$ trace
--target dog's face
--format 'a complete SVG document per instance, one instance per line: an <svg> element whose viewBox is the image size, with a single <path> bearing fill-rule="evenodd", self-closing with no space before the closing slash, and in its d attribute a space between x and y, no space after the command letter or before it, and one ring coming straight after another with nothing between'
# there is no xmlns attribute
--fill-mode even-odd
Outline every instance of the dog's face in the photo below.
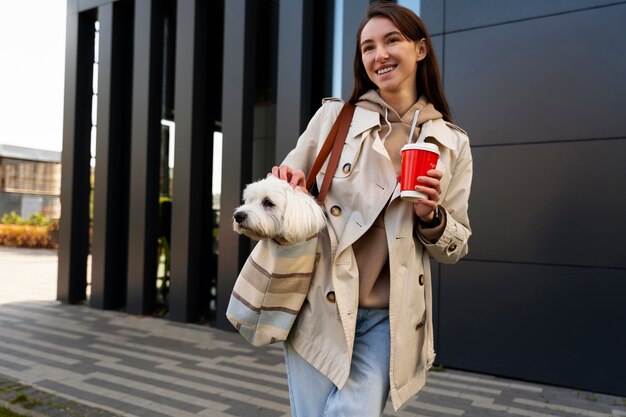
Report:
<svg viewBox="0 0 626 417"><path fill-rule="evenodd" d="M273 176L267 178L248 185L243 192L244 204L235 210L233 218L233 227L236 232L257 240L272 238L290 243L301 242L318 233L325 225L325 216L323 210L309 194L292 188L290 184Z"/></svg>

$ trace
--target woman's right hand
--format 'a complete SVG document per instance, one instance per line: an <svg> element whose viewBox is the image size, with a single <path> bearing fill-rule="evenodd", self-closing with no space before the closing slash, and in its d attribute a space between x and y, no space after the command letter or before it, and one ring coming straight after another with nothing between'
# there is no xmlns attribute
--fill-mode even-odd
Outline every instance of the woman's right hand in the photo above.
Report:
<svg viewBox="0 0 626 417"><path fill-rule="evenodd" d="M306 181L304 172L300 170L296 170L286 165L272 167L271 174L278 178L286 181L290 184L295 188L300 188L306 192Z"/></svg>

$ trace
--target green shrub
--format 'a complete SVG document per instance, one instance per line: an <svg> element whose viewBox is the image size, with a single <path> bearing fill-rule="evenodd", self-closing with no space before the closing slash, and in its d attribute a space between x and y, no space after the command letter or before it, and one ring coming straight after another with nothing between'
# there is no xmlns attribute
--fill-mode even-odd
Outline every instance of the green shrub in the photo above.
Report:
<svg viewBox="0 0 626 417"><path fill-rule="evenodd" d="M29 225L36 226L47 226L51 222L50 221L46 216L41 213L35 213L37 214L32 214L26 223Z"/></svg>
<svg viewBox="0 0 626 417"><path fill-rule="evenodd" d="M41 213L32 214L28 220L25 220L14 211L11 212L2 216L0 223L4 224L13 225L20 225L43 226L47 226L50 224L50 220L46 216Z"/></svg>
<svg viewBox="0 0 626 417"><path fill-rule="evenodd" d="M15 211L11 211L10 213L6 214L3 215L0 222L3 224L17 225L21 225L26 223L22 217L18 215L17 215Z"/></svg>

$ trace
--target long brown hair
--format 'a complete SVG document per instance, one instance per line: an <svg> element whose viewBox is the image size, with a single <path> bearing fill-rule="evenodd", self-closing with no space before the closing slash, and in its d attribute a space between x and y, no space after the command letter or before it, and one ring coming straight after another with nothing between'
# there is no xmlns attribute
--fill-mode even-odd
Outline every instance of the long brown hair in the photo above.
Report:
<svg viewBox="0 0 626 417"><path fill-rule="evenodd" d="M354 62L354 81L353 90L349 102L355 104L364 93L371 89L377 89L376 85L370 80L365 70L361 55L360 40L362 30L368 21L375 17L384 17L390 20L400 31L405 37L415 42L425 39L427 54L425 58L419 62L416 75L417 91L419 96L424 95L427 99L438 111L442 113L445 120L452 122L450 110L442 88L439 66L435 55L430 36L422 20L413 12L409 9L392 2L381 2L370 5L365 18L360 25L356 37L356 46Z"/></svg>

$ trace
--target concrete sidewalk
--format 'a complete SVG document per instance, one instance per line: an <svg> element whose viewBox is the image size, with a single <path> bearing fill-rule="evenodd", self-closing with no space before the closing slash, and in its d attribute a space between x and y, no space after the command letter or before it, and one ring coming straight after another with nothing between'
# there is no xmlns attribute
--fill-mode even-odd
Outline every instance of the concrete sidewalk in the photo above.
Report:
<svg viewBox="0 0 626 417"><path fill-rule="evenodd" d="M284 363L280 345L257 349L246 344L238 334L198 325L177 323L161 319L135 316L117 312L97 310L88 307L62 305L53 300L55 295L56 257L54 252L33 252L0 248L0 393L2 389L2 376L30 385L35 389L81 404L85 416L104 416L114 414L131 417L254 416L290 416ZM399 412L394 412L389 402L384 416L523 416L534 417L557 416L586 416L593 417L626 416L626 399L451 370L430 373L426 387ZM47 416L72 416L77 414L52 410Z"/></svg>

